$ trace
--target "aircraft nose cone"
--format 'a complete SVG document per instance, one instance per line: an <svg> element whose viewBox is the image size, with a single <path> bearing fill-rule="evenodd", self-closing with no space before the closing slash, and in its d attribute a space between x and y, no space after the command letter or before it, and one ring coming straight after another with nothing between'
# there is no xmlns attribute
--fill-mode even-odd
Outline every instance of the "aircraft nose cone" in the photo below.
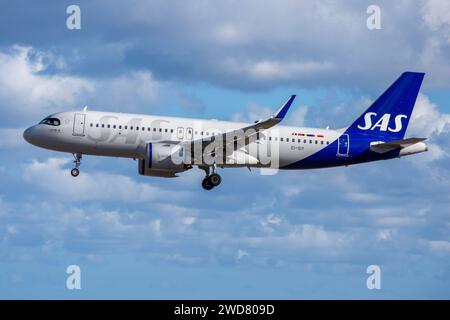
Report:
<svg viewBox="0 0 450 320"><path fill-rule="evenodd" d="M30 134L31 136L30 129L31 128L27 128L23 133L23 138L28 142L29 142Z"/></svg>
<svg viewBox="0 0 450 320"><path fill-rule="evenodd" d="M28 143L33 144L32 142L33 134L33 127L29 127L31 128L28 128L24 131L23 136L23 137Z"/></svg>

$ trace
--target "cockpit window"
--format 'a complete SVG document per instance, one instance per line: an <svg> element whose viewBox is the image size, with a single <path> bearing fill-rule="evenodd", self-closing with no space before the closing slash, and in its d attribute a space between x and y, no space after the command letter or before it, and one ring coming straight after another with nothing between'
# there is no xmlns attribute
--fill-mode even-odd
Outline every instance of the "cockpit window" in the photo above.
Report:
<svg viewBox="0 0 450 320"><path fill-rule="evenodd" d="M56 118L52 118L48 117L50 118L46 118L39 123L41 124L45 124L53 126L59 126L60 124L60 120Z"/></svg>

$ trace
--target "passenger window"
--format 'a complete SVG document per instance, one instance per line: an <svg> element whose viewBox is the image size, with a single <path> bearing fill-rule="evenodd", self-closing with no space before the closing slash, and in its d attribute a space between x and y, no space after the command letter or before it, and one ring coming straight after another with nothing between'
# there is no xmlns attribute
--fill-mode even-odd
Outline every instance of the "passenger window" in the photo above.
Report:
<svg viewBox="0 0 450 320"><path fill-rule="evenodd" d="M315 140L315 144L318 144L318 142L319 141Z"/></svg>
<svg viewBox="0 0 450 320"><path fill-rule="evenodd" d="M142 131L145 131L145 127L142 127Z"/></svg>
<svg viewBox="0 0 450 320"><path fill-rule="evenodd" d="M301 143L301 139L298 139L298 143Z"/></svg>
<svg viewBox="0 0 450 320"><path fill-rule="evenodd" d="M137 132L139 129L139 127L137 125L136 128Z"/></svg>
<svg viewBox="0 0 450 320"><path fill-rule="evenodd" d="M103 124L100 126L103 128L106 126Z"/></svg>
<svg viewBox="0 0 450 320"><path fill-rule="evenodd" d="M165 130L166 134L168 131L167 127Z"/></svg>
<svg viewBox="0 0 450 320"><path fill-rule="evenodd" d="M309 140L309 143L312 144L312 140Z"/></svg>
<svg viewBox="0 0 450 320"><path fill-rule="evenodd" d="M93 127L93 123L90 123L90 127Z"/></svg>
<svg viewBox="0 0 450 320"><path fill-rule="evenodd" d="M110 128L110 124L109 125L108 123L107 128Z"/></svg>
<svg viewBox="0 0 450 320"><path fill-rule="evenodd" d="M99 126L98 122L96 125L97 129Z"/></svg>
<svg viewBox="0 0 450 320"><path fill-rule="evenodd" d="M322 146L324 143L322 140L321 142Z"/></svg>
<svg viewBox="0 0 450 320"><path fill-rule="evenodd" d="M125 130L128 128L126 124L124 127Z"/></svg>
<svg viewBox="0 0 450 320"><path fill-rule="evenodd" d="M119 125L119 129L122 129L122 127L123 126Z"/></svg>
<svg viewBox="0 0 450 320"><path fill-rule="evenodd" d="M133 126L130 126L130 130L133 130Z"/></svg>
<svg viewBox="0 0 450 320"><path fill-rule="evenodd" d="M280 138L280 141L283 142L283 138Z"/></svg>
<svg viewBox="0 0 450 320"><path fill-rule="evenodd" d="M116 125L113 125L113 129L116 129Z"/></svg>
<svg viewBox="0 0 450 320"><path fill-rule="evenodd" d="M163 129L159 128L159 132L162 132L162 130Z"/></svg>
<svg viewBox="0 0 450 320"><path fill-rule="evenodd" d="M272 137L269 137L269 141L273 140L272 139Z"/></svg>
<svg viewBox="0 0 450 320"><path fill-rule="evenodd" d="M169 131L172 133L175 131L172 129Z"/></svg>
<svg viewBox="0 0 450 320"><path fill-rule="evenodd" d="M153 128L153 131L156 132L156 128Z"/></svg>

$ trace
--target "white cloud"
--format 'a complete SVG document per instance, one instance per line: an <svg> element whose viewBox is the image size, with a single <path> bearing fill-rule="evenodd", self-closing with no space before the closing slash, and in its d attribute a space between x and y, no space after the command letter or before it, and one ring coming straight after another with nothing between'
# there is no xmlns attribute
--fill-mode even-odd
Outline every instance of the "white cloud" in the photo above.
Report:
<svg viewBox="0 0 450 320"><path fill-rule="evenodd" d="M296 185L286 185L288 186L283 186L282 185L281 190L283 194L284 195L289 198L289 197L293 197L297 196L301 193L303 189L300 187Z"/></svg>
<svg viewBox="0 0 450 320"><path fill-rule="evenodd" d="M393 235L394 231L391 229L382 229L377 232L377 239L385 241L391 241L393 239Z"/></svg>
<svg viewBox="0 0 450 320"><path fill-rule="evenodd" d="M94 254L87 254L86 256L86 260L91 263L96 264L101 264L105 262L105 260L103 256L102 255Z"/></svg>
<svg viewBox="0 0 450 320"><path fill-rule="evenodd" d="M346 193L344 197L348 200L358 202L371 202L375 201L379 199L379 196L375 194L371 193L355 192L348 192L350 193Z"/></svg>
<svg viewBox="0 0 450 320"><path fill-rule="evenodd" d="M42 108L48 108L58 106L72 106L76 105L82 95L94 91L94 86L92 82L83 78L71 76L49 75L45 74L48 64L44 63L45 58L50 57L46 53L37 51L30 47L13 46L8 52L0 52L0 100L2 103L2 108L20 108L20 110L33 113L42 112Z"/></svg>
<svg viewBox="0 0 450 320"><path fill-rule="evenodd" d="M136 70L148 70L158 79L177 79L223 85L228 87L258 89L272 88L286 83L297 86L316 86L341 85L347 87L371 87L394 77L407 69L421 70L433 75L428 84L448 87L449 6L447 1L432 0L410 1L393 1L381 0L376 3L382 8L382 30L368 30L366 26L367 6L358 1L327 1L317 2L286 0L281 4L273 2L260 5L260 1L252 0L242 2L228 1L214 2L189 0L174 4L164 0L142 1L134 0L112 6L93 5L94 9L101 10L103 19L97 21L95 29L83 31L83 37L77 50L63 33L54 34L54 30L46 30L51 24L41 26L38 30L25 22L18 32L18 42L29 43L33 36L40 38L44 34L56 35L52 42L67 56L73 56L75 51L80 57L80 65L71 66L72 70L103 76L114 74L114 70L125 70L131 66ZM46 62L36 65L37 71ZM93 49L93 43L102 49Z"/></svg>
<svg viewBox="0 0 450 320"><path fill-rule="evenodd" d="M239 261L243 259L245 257L249 255L247 251L241 249L240 248L237 252L235 257L237 261Z"/></svg>
<svg viewBox="0 0 450 320"><path fill-rule="evenodd" d="M257 120L262 120L267 118L271 116L283 102L281 100L279 106L262 106L256 103L252 102L248 103L245 108L244 112L238 112L231 115L231 121L241 122L252 123ZM290 110L286 117L284 125L303 126L308 112L308 106L299 106L293 105Z"/></svg>
<svg viewBox="0 0 450 320"><path fill-rule="evenodd" d="M434 134L438 135L444 132L449 130L450 118L450 114L440 113L436 104L432 103L426 95L419 93L415 106L413 110L408 128L408 134L413 135L415 134L424 136L429 137Z"/></svg>
<svg viewBox="0 0 450 320"><path fill-rule="evenodd" d="M295 107L291 108L292 112L287 116L286 120L286 124L299 127L300 126L305 126L305 120L308 113L308 106L302 106L298 107L294 106Z"/></svg>
<svg viewBox="0 0 450 320"><path fill-rule="evenodd" d="M21 147L26 145L26 144L23 138L23 134L24 128L0 128L0 149L7 149Z"/></svg>
<svg viewBox="0 0 450 320"><path fill-rule="evenodd" d="M401 205L398 206L394 205L387 205L392 202L388 201L386 195L384 199L380 199L379 202L384 205L373 206L368 208L364 208L363 211L367 216L372 218L375 224L389 228L417 226L426 222L426 214L430 208L415 208L411 209L409 206Z"/></svg>
<svg viewBox="0 0 450 320"><path fill-rule="evenodd" d="M441 240L435 240L433 241L429 241L428 244L431 251L432 252L435 254L440 255L450 255L450 243L449 241Z"/></svg>
<svg viewBox="0 0 450 320"><path fill-rule="evenodd" d="M391 216L387 217L381 217L377 219L377 222L381 225L391 227L404 227L416 225L420 224L425 222L425 219L421 218L414 217L400 216Z"/></svg>
<svg viewBox="0 0 450 320"><path fill-rule="evenodd" d="M195 224L193 223L197 220L196 219L195 217L186 217L182 219L182 223L186 225L190 225Z"/></svg>
<svg viewBox="0 0 450 320"><path fill-rule="evenodd" d="M253 123L254 121L261 120L265 119L272 115L276 108L272 108L264 106L261 106L253 102L251 102L246 105L245 110L243 113L239 112L238 113L234 113L231 117L231 121Z"/></svg>
<svg viewBox="0 0 450 320"><path fill-rule="evenodd" d="M91 173L82 171L80 175L76 178L71 177L69 169L62 168L71 161L63 158L49 158L47 161L41 162L34 160L24 166L23 176L26 181L66 200L72 201L89 200L112 200L136 202L142 202L163 199L181 199L188 196L187 192L180 191L175 194L173 192L163 190L150 184L153 178L149 178L149 184L139 183L127 176L110 173L98 172ZM130 166L136 166L136 163L130 161Z"/></svg>
<svg viewBox="0 0 450 320"><path fill-rule="evenodd" d="M294 250L297 249L318 249L323 250L340 249L349 243L352 239L347 234L338 232L326 231L323 226L308 224L304 224L302 225L296 225L288 232L289 233L265 237L257 237L249 238L249 243L255 247L282 248Z"/></svg>
<svg viewBox="0 0 450 320"><path fill-rule="evenodd" d="M315 2L288 0L281 4L273 2L261 6L259 1L253 0L238 3L234 1L210 2L186 1L176 5L167 5L165 1L130 1L111 10L104 10L104 16L139 29L130 31L137 35L132 52L135 62L152 70L157 78L172 78L206 82L242 89L271 88L287 83L294 85L341 85L349 87L375 85L408 69L422 70L433 74L432 83L448 87L447 75L449 70L444 39L448 39L448 32L436 32L442 29L448 30L449 12L447 1L393 1L381 0L377 3L382 9L382 30L369 31L366 26L367 6L358 1L329 1ZM120 32L112 38L117 42L130 43ZM171 25L165 22L171 18ZM120 11L120 19L116 18Z"/></svg>
<svg viewBox="0 0 450 320"><path fill-rule="evenodd" d="M151 72L147 71L135 71L105 80L95 82L96 92L96 96L90 97L91 101L97 106L111 110L128 111L133 111L142 106L152 107L158 99L160 91L164 88L164 85L154 80Z"/></svg>
<svg viewBox="0 0 450 320"><path fill-rule="evenodd" d="M281 218L276 215L272 213L268 215L264 218L264 219L260 221L261 227L262 225L262 230L266 231L267 232L274 232L274 228L280 225L281 221Z"/></svg>
<svg viewBox="0 0 450 320"><path fill-rule="evenodd" d="M224 45L232 45L241 44L248 39L247 38L244 33L246 32L242 29L236 24L228 23L224 22L226 23L219 24L211 30L211 40L216 41Z"/></svg>
<svg viewBox="0 0 450 320"><path fill-rule="evenodd" d="M17 233L18 231L16 226L12 225L8 225L7 227L6 225L7 233L8 234L13 235Z"/></svg>
<svg viewBox="0 0 450 320"><path fill-rule="evenodd" d="M425 23L425 25L433 31L437 31L440 29L444 29L445 34L447 37L447 41L450 41L450 2L445 0L428 0L423 3L422 8L422 17Z"/></svg>
<svg viewBox="0 0 450 320"><path fill-rule="evenodd" d="M99 79L68 75L64 66L65 62L63 58L57 57L50 51L38 51L32 47L14 46L7 50L0 51L0 105L5 115L14 115L13 120L17 123L22 123L30 117L41 118L50 113L68 110L79 109L86 104L93 108L99 108L122 112L125 108L129 111L136 110L143 106L149 108L157 103L160 93L165 90L180 95L180 90L175 89L171 84L157 82L150 71L133 71L109 78ZM193 99L185 97L185 104ZM46 72L50 69L57 71ZM9 134L13 134L12 130Z"/></svg>
<svg viewBox="0 0 450 320"><path fill-rule="evenodd" d="M436 138L444 134L447 134L450 130L450 114L439 112L437 105L431 102L427 96L420 93L418 97L409 123L407 135L411 136L424 137L430 139L426 142L429 148L426 157L419 160L423 162L428 163L434 160L440 159L449 156L444 147L435 142Z"/></svg>
<svg viewBox="0 0 450 320"><path fill-rule="evenodd" d="M156 220L151 221L150 226L150 228L153 232L154 233L158 235L161 233L161 221L160 219L156 219Z"/></svg>
<svg viewBox="0 0 450 320"><path fill-rule="evenodd" d="M297 79L301 75L308 77L312 75L324 74L337 68L330 62L312 61L305 61L301 62L265 60L254 62L242 63L242 61L229 59L224 62L224 67L229 73L237 75L245 75L255 82L276 81L291 81Z"/></svg>

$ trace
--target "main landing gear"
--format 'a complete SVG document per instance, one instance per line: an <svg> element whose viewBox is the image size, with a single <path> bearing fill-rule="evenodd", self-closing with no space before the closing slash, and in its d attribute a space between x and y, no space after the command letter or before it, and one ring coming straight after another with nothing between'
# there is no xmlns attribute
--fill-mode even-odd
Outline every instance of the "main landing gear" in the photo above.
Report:
<svg viewBox="0 0 450 320"><path fill-rule="evenodd" d="M80 173L79 168L81 163L82 155L81 153L75 153L73 154L74 158L75 168L74 167L71 171L71 174L73 177L77 177L79 174Z"/></svg>
<svg viewBox="0 0 450 320"><path fill-rule="evenodd" d="M222 180L221 176L217 173L215 171L215 166L211 166L213 167L207 167L201 168L205 171L206 175L202 182L202 187L206 190L210 190L214 188L215 187L219 186L222 181ZM212 172L210 175L210 168L212 168Z"/></svg>

